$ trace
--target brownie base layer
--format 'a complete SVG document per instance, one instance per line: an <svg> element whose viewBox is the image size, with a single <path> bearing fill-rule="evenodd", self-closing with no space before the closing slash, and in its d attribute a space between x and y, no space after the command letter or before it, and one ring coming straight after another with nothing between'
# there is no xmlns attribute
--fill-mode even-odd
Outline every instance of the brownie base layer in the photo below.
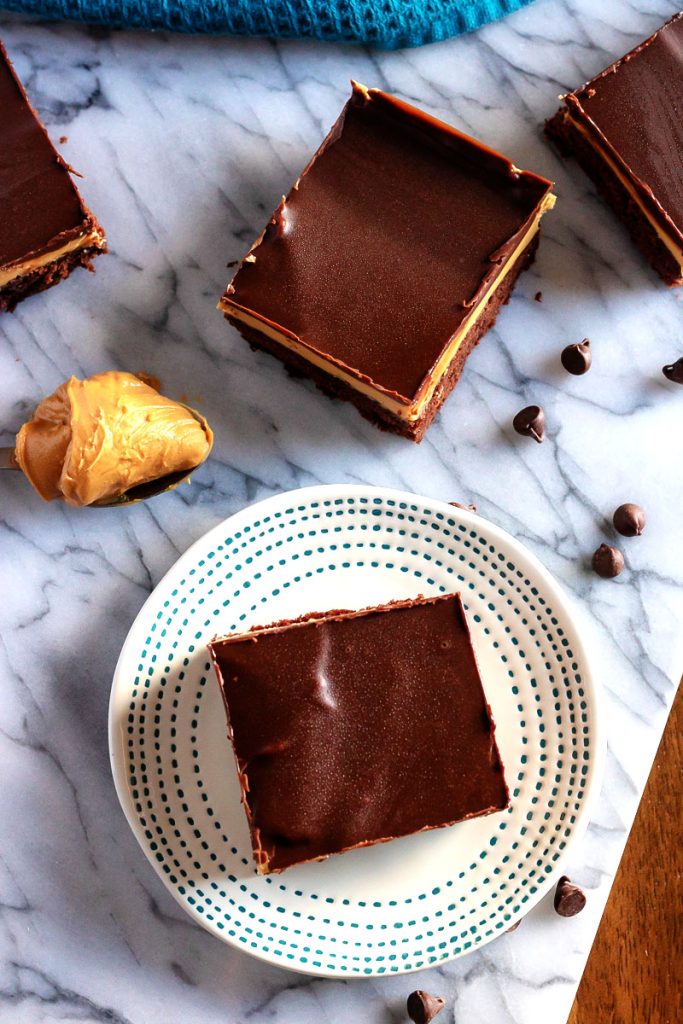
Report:
<svg viewBox="0 0 683 1024"><path fill-rule="evenodd" d="M93 273L92 259L99 254L107 251L106 247L91 246L67 254L55 261L11 281L0 289L0 311L12 312L20 301L55 285L67 277L78 267L84 267Z"/></svg>
<svg viewBox="0 0 683 1024"><path fill-rule="evenodd" d="M538 233L518 257L508 274L491 296L477 321L463 339L456 355L435 390L421 417L417 420L408 422L396 416L365 395L359 393L349 384L336 378L315 366L299 354L291 351L252 327L225 313L225 318L234 325L252 348L266 351L280 359L291 374L311 378L318 388L331 397L351 402L365 418L381 429L397 434L419 443L439 409L458 381L467 358L486 332L492 327L502 306L507 304L519 276L534 260L539 240Z"/></svg>
<svg viewBox="0 0 683 1024"><path fill-rule="evenodd" d="M601 196L605 200L628 231L633 241L649 263L669 287L683 285L680 267L672 254L659 237L651 223L600 154L588 141L572 122L565 108L561 108L545 125L545 131L563 156L573 156L579 165L593 182Z"/></svg>

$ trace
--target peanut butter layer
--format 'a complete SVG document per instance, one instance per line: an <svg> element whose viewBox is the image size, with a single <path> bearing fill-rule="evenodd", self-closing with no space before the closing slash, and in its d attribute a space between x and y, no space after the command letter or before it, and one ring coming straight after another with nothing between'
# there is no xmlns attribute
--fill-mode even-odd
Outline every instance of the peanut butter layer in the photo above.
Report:
<svg viewBox="0 0 683 1024"><path fill-rule="evenodd" d="M108 371L83 380L72 377L40 403L33 418L21 427L16 441L16 458L22 470L44 500L63 498L69 505L82 506L116 498L133 487L178 472L193 469L205 460L212 446L212 433L183 406L163 396L131 373Z"/></svg>
<svg viewBox="0 0 683 1024"><path fill-rule="evenodd" d="M0 288L13 282L20 278L45 268L71 254L84 250L102 250L105 246L105 240L100 228L94 228L63 243L57 241L53 249L48 248L45 252L0 268Z"/></svg>
<svg viewBox="0 0 683 1024"><path fill-rule="evenodd" d="M468 319L496 285L505 267L536 232L540 215L552 206L551 182L517 168L502 155L389 95L354 85L352 97L329 135L236 272L219 305L223 312L260 330L344 380L355 381L358 389L413 418L448 364Z"/></svg>

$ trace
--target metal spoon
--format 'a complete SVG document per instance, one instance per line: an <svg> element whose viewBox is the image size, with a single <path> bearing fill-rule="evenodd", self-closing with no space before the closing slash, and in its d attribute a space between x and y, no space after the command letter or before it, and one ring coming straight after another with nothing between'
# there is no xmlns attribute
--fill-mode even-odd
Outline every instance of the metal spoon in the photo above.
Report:
<svg viewBox="0 0 683 1024"><path fill-rule="evenodd" d="M161 493L175 489L193 473L202 462L188 470L178 471L137 485L115 497L94 502L84 507L88 508L117 507L130 505L143 500L147 500ZM15 449L11 447L0 447L0 470L21 470L15 455ZM177 403L187 410L199 423L207 434L208 424L205 418L197 411L183 403ZM210 452L211 446L205 457L204 462Z"/></svg>

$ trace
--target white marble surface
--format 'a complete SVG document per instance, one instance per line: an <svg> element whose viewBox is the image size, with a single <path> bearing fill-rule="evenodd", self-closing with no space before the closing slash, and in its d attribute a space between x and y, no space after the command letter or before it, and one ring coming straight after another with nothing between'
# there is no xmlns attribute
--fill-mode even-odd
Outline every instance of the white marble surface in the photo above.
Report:
<svg viewBox="0 0 683 1024"><path fill-rule="evenodd" d="M474 35L416 51L383 54L323 45L109 33L0 17L0 30L34 101L68 160L86 175L82 190L108 231L112 253L48 294L30 300L0 321L0 443L6 443L39 398L67 376L116 367L159 374L168 393L186 396L207 414L218 435L212 459L183 491L125 511L77 511L41 503L17 474L0 479L0 550L3 592L0 608L0 1023L61 1020L129 1024L276 1022L280 1024L390 1024L404 1019L404 999L415 983L448 997L443 1024L561 1024L567 1015L683 665L682 390L662 379L660 366L683 354L682 295L667 290L650 272L576 166L559 161L537 130L563 88L577 85L645 36L676 9L669 0L539 0L529 8ZM110 681L120 645L147 593L192 540L247 502L304 483L351 481L384 484L477 504L480 512L527 543L575 597L606 693L610 744L605 785L594 821L570 868L589 893L588 910L569 922L555 917L547 899L516 932L453 964L417 977L349 982L313 980L265 966L211 938L186 918L154 875L123 819L109 774L106 721ZM226 261L241 256L345 102L350 77L390 90L498 146L517 162L556 179L559 205L545 220L539 257L490 335L470 359L463 379L420 448L377 431L348 406L331 402L306 383L289 380L277 361L251 352L213 308L227 278ZM629 568L617 581L601 582L585 566L598 541L612 537L605 520L622 500L640 501L650 513L646 535L623 543ZM514 411L534 400L546 406L550 436L541 448L516 436L509 425ZM558 365L560 348L588 334L594 341L594 367L586 378L569 378Z"/></svg>

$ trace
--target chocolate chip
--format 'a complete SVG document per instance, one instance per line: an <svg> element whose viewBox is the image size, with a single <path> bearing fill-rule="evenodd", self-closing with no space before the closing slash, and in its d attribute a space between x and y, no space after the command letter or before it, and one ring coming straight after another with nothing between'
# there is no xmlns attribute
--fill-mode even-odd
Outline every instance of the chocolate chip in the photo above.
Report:
<svg viewBox="0 0 683 1024"><path fill-rule="evenodd" d="M584 908L586 904L586 898L585 894L581 888L573 884L567 876L562 876L559 881L554 896L554 908L558 915L565 917L572 917L581 912Z"/></svg>
<svg viewBox="0 0 683 1024"><path fill-rule="evenodd" d="M407 1000L407 1011L410 1018L415 1024L428 1024L443 1008L445 1004L444 1000L440 997L436 997L420 990L416 990L410 994Z"/></svg>
<svg viewBox="0 0 683 1024"><path fill-rule="evenodd" d="M613 518L613 524L616 530L622 535L627 537L640 536L644 529L646 522L646 517L644 509L639 505L632 503L626 503L619 506L614 513Z"/></svg>
<svg viewBox="0 0 683 1024"><path fill-rule="evenodd" d="M592 557L592 567L595 572L603 578L614 578L620 574L624 568L625 563L623 555L619 549L603 543L595 552Z"/></svg>
<svg viewBox="0 0 683 1024"><path fill-rule="evenodd" d="M682 357L672 364L666 365L662 368L662 372L667 379L678 384L683 384L683 357Z"/></svg>
<svg viewBox="0 0 683 1024"><path fill-rule="evenodd" d="M561 354L561 361L563 366L570 374L577 375L583 375L590 369L592 361L592 354L589 339L585 338L581 342L569 345L564 348Z"/></svg>
<svg viewBox="0 0 683 1024"><path fill-rule="evenodd" d="M513 420L513 427L519 435L533 437L539 444L543 441L545 430L545 416L541 407L534 405L526 407L516 414Z"/></svg>
<svg viewBox="0 0 683 1024"><path fill-rule="evenodd" d="M540 290L535 294L534 298L536 302L541 303L543 299L543 294Z"/></svg>
<svg viewBox="0 0 683 1024"><path fill-rule="evenodd" d="M521 918L517 921L507 929L506 928L506 933L511 933L517 930L522 922L522 918Z"/></svg>
<svg viewBox="0 0 683 1024"><path fill-rule="evenodd" d="M454 501L447 503L454 507L470 511L476 514L477 508L475 504L469 504L465 505Z"/></svg>

